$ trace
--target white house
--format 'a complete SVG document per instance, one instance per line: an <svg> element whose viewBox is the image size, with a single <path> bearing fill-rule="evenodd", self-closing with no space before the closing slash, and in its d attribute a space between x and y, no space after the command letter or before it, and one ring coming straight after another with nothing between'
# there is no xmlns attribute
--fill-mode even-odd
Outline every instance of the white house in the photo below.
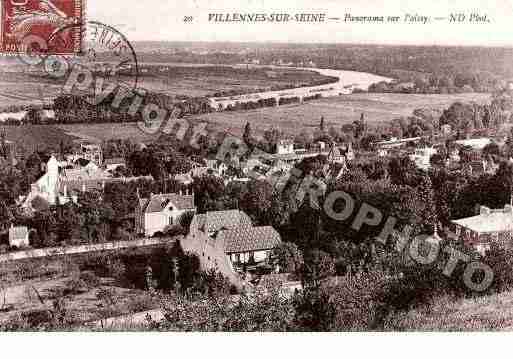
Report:
<svg viewBox="0 0 513 359"><path fill-rule="evenodd" d="M294 154L294 145L293 141L287 140L281 140L277 143L276 154L280 155L289 154Z"/></svg>
<svg viewBox="0 0 513 359"><path fill-rule="evenodd" d="M437 149L433 147L425 146L426 147L416 149L414 154L410 156L410 159L415 162L416 166L419 168L424 169L428 169L430 166L430 162L431 156L438 153Z"/></svg>
<svg viewBox="0 0 513 359"><path fill-rule="evenodd" d="M492 143L491 139L487 138L474 138L472 139L459 140L455 141L455 143L461 146L469 146L473 148L475 150L480 150L484 149L485 146Z"/></svg>
<svg viewBox="0 0 513 359"><path fill-rule="evenodd" d="M9 243L10 247L22 248L30 246L29 245L29 232L27 227L25 226L16 226L12 225L9 229Z"/></svg>
<svg viewBox="0 0 513 359"><path fill-rule="evenodd" d="M50 204L55 204L58 192L59 172L59 163L55 157L56 156L51 156L46 166L46 173L34 183L33 183L31 187L31 191L24 201L23 207L30 207L30 203L35 197L39 197L43 199Z"/></svg>
<svg viewBox="0 0 513 359"><path fill-rule="evenodd" d="M214 173L219 176L224 176L228 168L227 164L225 162L217 160L218 159L214 159L212 160L206 160L206 167Z"/></svg>
<svg viewBox="0 0 513 359"><path fill-rule="evenodd" d="M9 120L14 120L21 123L22 122L24 121L27 115L28 111L20 111L20 112L0 113L0 122L5 122Z"/></svg>
<svg viewBox="0 0 513 359"><path fill-rule="evenodd" d="M167 226L179 224L181 216L187 213L196 211L194 204L194 195L168 194L151 194L149 198L139 198L139 205L136 211L136 217L135 221L137 233L143 235L150 237L159 232L163 233L164 230Z"/></svg>

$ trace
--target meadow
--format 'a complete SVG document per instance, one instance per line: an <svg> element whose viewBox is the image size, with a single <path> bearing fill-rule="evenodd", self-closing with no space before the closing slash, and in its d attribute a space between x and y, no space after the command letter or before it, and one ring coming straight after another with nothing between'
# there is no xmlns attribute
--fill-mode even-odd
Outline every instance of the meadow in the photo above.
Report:
<svg viewBox="0 0 513 359"><path fill-rule="evenodd" d="M369 125L381 123L395 118L411 116L413 111L418 108L425 108L442 110L447 108L455 101L485 103L490 102L490 94L484 93L469 93L440 95L436 94L430 95L419 94L367 93L358 93L312 101L302 104L293 104L276 107L259 109L241 112L218 112L193 117L212 124L217 128L230 130L232 133L240 135L246 123L250 123L254 132L261 135L267 128L276 127L288 134L296 134L305 129L311 130L319 125L321 116L324 117L326 126L335 126L336 128L359 119L363 112Z"/></svg>
<svg viewBox="0 0 513 359"><path fill-rule="evenodd" d="M510 331L513 327L513 299L512 292L504 292L502 293L479 297L463 299L456 299L449 297L438 297L430 304L403 312L395 313L388 317L385 323L384 331Z"/></svg>
<svg viewBox="0 0 513 359"><path fill-rule="evenodd" d="M443 95L386 94L360 93L331 98L322 99L300 104L293 104L247 111L227 112L218 112L197 116L189 117L192 122L204 121L209 123L209 127L220 131L228 130L233 134L241 136L246 122L250 123L256 136L262 135L265 130L274 127L279 128L287 134L294 135L305 129L311 131L318 127L321 115L325 118L326 127L333 126L337 128L360 118L362 112L370 126L404 116L410 116L416 108L426 108L442 110L448 108L455 101L485 103L490 101L490 95L485 93L474 93ZM85 140L97 142L115 138L122 139L131 139L136 142L147 142L155 140L155 136L145 133L139 129L135 123L94 123L84 124L56 125L67 134Z"/></svg>
<svg viewBox="0 0 513 359"><path fill-rule="evenodd" d="M209 96L219 93L246 93L279 88L298 87L321 81L335 81L314 71L287 69L274 69L236 68L224 66L190 66L159 64L141 64L138 86L150 91L165 94L171 97L184 96L196 97ZM0 70L0 109L13 105L46 104L51 104L54 98L62 92L64 81L43 76L37 72L27 73L21 68L10 71Z"/></svg>

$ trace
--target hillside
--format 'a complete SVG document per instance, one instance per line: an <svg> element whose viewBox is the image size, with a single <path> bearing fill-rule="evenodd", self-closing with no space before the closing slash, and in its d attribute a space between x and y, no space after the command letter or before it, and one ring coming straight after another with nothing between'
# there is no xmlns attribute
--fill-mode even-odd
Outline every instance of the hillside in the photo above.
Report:
<svg viewBox="0 0 513 359"><path fill-rule="evenodd" d="M72 144L77 138L77 137L66 134L63 130L57 127L48 125L28 125L24 126L0 126L0 133L5 133L6 139L16 143L18 153L24 151L29 153L47 148L59 149L58 148L61 142L67 146Z"/></svg>
<svg viewBox="0 0 513 359"><path fill-rule="evenodd" d="M474 298L457 300L455 301L447 297L437 298L432 305L415 309L404 313L399 313L392 316L385 324L385 330L394 331L475 331L492 330L508 331L513 329L513 292L503 292L503 293Z"/></svg>

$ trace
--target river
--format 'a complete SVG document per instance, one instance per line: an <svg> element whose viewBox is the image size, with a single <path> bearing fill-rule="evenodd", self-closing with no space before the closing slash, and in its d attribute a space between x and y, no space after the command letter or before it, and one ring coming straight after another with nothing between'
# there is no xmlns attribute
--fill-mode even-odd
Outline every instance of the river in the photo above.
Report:
<svg viewBox="0 0 513 359"><path fill-rule="evenodd" d="M290 67L261 65L252 65L251 67L304 70L309 71L315 71L324 76L337 77L338 81L330 84L322 85L301 87L277 91L268 91L234 96L222 97L211 97L210 100L213 107L221 109L229 105L233 105L238 102L246 102L257 101L261 99L299 97L301 99L308 96L313 96L318 94L323 97L329 97L338 96L351 93L356 89L367 91L371 84L383 81L389 82L393 79L373 74L362 72L344 70L309 68ZM237 65L236 67L242 66L246 67L248 65Z"/></svg>

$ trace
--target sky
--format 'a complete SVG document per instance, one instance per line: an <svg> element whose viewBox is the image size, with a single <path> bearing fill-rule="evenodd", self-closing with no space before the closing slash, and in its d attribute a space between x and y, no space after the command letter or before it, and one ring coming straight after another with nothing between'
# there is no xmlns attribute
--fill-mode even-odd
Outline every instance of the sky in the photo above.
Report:
<svg viewBox="0 0 513 359"><path fill-rule="evenodd" d="M130 41L221 41L244 42L343 43L405 44L416 45L456 45L513 46L513 0L415 0L277 0L87 0L88 19L112 25L125 34ZM215 23L207 21L210 13L287 13L293 15L299 13L326 13L328 17L338 17L342 19L348 14L355 16L399 16L402 23L347 23L343 21L330 20L323 23ZM467 21L451 24L448 20L433 21L426 24L414 23L408 24L403 21L406 14L423 16L448 18L450 13L465 13ZM471 13L477 13L481 16L486 14L490 22L482 23L469 23L468 19ZM185 16L192 17L192 22L184 22Z"/></svg>

